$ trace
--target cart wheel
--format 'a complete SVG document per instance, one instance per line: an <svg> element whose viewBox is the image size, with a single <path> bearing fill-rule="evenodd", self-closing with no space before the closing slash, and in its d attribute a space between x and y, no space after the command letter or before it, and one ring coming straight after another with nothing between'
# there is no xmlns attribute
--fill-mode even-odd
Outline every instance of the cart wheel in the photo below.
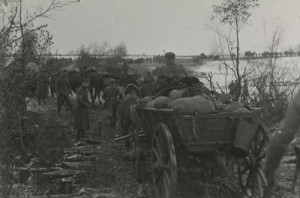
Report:
<svg viewBox="0 0 300 198"><path fill-rule="evenodd" d="M135 128L133 131L133 135L134 156L135 154L134 161L134 170L135 177L138 182L141 182L142 178L141 177L141 168L142 166L140 148L140 144L139 133Z"/></svg>
<svg viewBox="0 0 300 198"><path fill-rule="evenodd" d="M250 147L247 157L242 159L238 159L238 176L240 185L244 193L245 193L250 197L263 197L263 190L267 185L267 181L264 174L262 169L263 165L263 161L266 155L266 147L269 141L269 132L263 126L259 125Z"/></svg>
<svg viewBox="0 0 300 198"><path fill-rule="evenodd" d="M177 175L177 170L176 157L173 139L169 130L168 127L163 124L159 124L155 131L153 135L152 144L151 162L152 164L152 178L155 191L156 197L161 198L174 198L175 194Z"/></svg>

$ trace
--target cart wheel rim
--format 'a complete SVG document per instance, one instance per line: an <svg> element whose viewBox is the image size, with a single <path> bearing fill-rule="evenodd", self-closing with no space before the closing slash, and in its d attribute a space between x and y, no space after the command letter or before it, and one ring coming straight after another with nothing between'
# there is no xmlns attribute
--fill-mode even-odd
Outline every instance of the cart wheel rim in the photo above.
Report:
<svg viewBox="0 0 300 198"><path fill-rule="evenodd" d="M155 131L153 135L152 142L151 162L152 164L152 179L156 197L161 198L170 198L174 197L176 185L177 175L177 167L175 150L174 146L173 139L169 130L164 124L159 124Z"/></svg>
<svg viewBox="0 0 300 198"><path fill-rule="evenodd" d="M238 159L237 164L237 171L239 183L244 193L250 197L263 197L263 189L267 186L267 182L264 174L262 169L263 165L263 160L265 157L265 149L269 141L269 136L268 131L264 130L260 125L254 137L249 150L247 158L242 159Z"/></svg>

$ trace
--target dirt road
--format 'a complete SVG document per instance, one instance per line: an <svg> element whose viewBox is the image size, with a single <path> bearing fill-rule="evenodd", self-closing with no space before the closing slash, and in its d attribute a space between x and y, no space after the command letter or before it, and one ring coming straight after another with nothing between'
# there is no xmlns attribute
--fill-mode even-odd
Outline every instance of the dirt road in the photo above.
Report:
<svg viewBox="0 0 300 198"><path fill-rule="evenodd" d="M70 112L63 108L62 117L58 119L56 111L56 99L48 98L45 104L41 104L43 119L57 119L65 123L69 129L69 138L71 144L65 145L61 160L55 165L63 170L82 171L83 173L78 173L74 178L73 176L55 178L51 177L47 177L46 183L48 188L41 193L35 193L34 196L39 197L46 194L48 195L63 194L72 197L80 196L85 197L91 196L100 197L132 198L143 197L148 198L155 197L149 180L139 186L134 177L133 165L132 161L124 159L124 147L123 142L115 143L114 138L117 133L115 129L111 129L98 104L97 109L91 109L90 114L90 120L91 128L87 133L87 137L89 141L75 142L76 133L73 129L73 117ZM210 179L204 178L195 170L191 170L180 168L178 175L177 198L190 197L227 197L231 198L246 197L240 190L235 177L219 178ZM289 193L294 169L294 164L283 163L278 174L279 184L275 191L274 197L278 198L281 197L299 197L299 188L296 195ZM75 105L74 97L71 102ZM53 174L49 172L48 176ZM101 135L99 132L101 128ZM99 123L102 123L101 127Z"/></svg>

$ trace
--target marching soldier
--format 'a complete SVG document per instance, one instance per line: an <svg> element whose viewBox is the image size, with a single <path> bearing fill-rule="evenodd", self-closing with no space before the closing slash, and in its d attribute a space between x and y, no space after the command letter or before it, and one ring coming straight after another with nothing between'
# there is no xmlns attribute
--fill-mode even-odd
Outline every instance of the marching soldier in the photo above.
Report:
<svg viewBox="0 0 300 198"><path fill-rule="evenodd" d="M120 102L121 97L122 99L122 94L121 94L119 89L116 84L116 80L112 79L109 86L105 88L103 95L103 99L105 100L105 103L103 107L111 123L111 127L113 127L115 126L116 116L117 107Z"/></svg>
<svg viewBox="0 0 300 198"><path fill-rule="evenodd" d="M60 74L56 80L55 88L57 95L57 108L59 116L61 116L61 106L63 105L64 101L68 106L71 111L72 115L73 114L73 110L72 105L70 101L69 95L71 92L70 84L66 69L65 71L64 69L63 73Z"/></svg>
<svg viewBox="0 0 300 198"><path fill-rule="evenodd" d="M159 71L155 84L155 93L162 91L160 90L166 87L170 82L167 82L174 77L177 77L181 75L187 75L187 73L185 69L182 65L177 65L175 62L175 55L173 52L169 52L165 54L165 58L166 66L160 68Z"/></svg>
<svg viewBox="0 0 300 198"><path fill-rule="evenodd" d="M47 97L48 87L48 81L44 72L45 71L41 71L38 73L37 80L37 93L38 103L40 106L42 100L45 105L45 98Z"/></svg>
<svg viewBox="0 0 300 198"><path fill-rule="evenodd" d="M75 127L77 131L77 135L76 139L77 141L85 137L85 131L90 129L89 118L89 111L90 103L88 97L89 80L86 78L85 77L81 85L77 90L76 95L77 106L75 116Z"/></svg>
<svg viewBox="0 0 300 198"><path fill-rule="evenodd" d="M151 76L151 72L148 72L147 77L146 75L139 89L139 93L141 97L151 96L153 94L154 86L154 79L152 75Z"/></svg>

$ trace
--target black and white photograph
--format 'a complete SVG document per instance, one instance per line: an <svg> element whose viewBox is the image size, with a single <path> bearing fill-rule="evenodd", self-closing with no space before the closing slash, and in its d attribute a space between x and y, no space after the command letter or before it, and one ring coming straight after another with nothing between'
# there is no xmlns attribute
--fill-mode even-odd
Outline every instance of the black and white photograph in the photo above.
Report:
<svg viewBox="0 0 300 198"><path fill-rule="evenodd" d="M300 0L0 0L0 198L300 198Z"/></svg>

